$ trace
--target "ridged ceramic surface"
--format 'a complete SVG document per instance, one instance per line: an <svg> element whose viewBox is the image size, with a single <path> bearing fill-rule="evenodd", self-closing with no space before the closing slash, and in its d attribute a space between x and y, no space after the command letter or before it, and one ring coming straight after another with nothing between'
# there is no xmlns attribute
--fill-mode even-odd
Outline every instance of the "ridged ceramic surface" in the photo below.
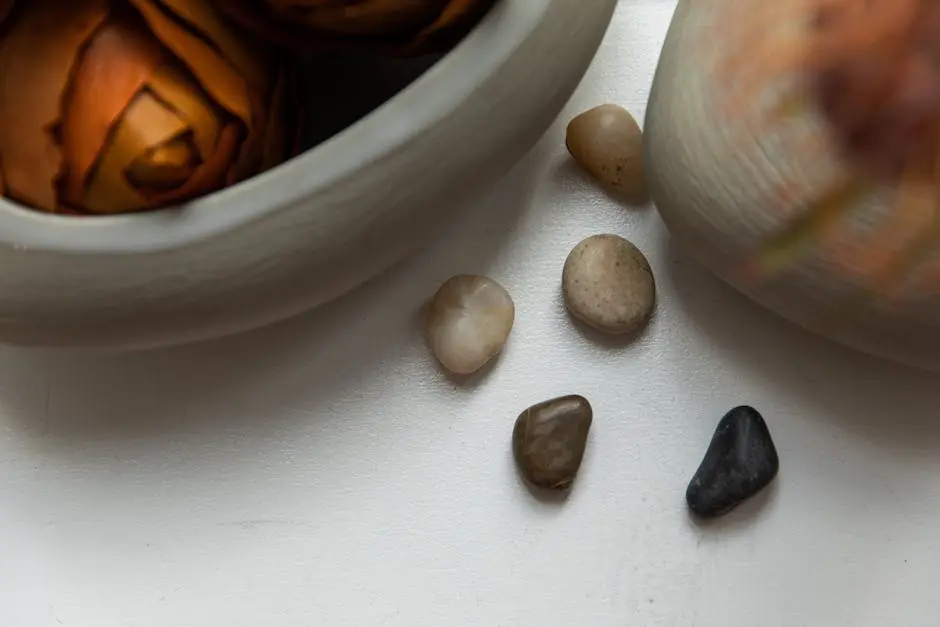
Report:
<svg viewBox="0 0 940 627"><path fill-rule="evenodd" d="M659 63L645 122L648 167L652 196L674 239L711 270L756 301L796 323L862 351L932 369L940 369L940 222L937 218L937 194L934 180L923 179L894 183L870 175L844 157L829 122L810 101L803 86L812 43L807 25L824 0L790 0L770 3L757 0L683 0L676 11Z"/></svg>

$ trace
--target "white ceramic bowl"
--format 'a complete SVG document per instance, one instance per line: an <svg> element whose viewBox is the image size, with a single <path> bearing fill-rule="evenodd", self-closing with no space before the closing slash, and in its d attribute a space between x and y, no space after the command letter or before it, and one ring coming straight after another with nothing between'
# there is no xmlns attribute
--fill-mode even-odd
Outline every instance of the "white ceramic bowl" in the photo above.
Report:
<svg viewBox="0 0 940 627"><path fill-rule="evenodd" d="M502 0L467 38L408 87L350 127L292 161L240 185L189 204L185 208L147 214L79 219L37 213L0 200L0 342L24 345L53 345L116 349L149 347L221 336L280 320L339 296L402 259L435 232L454 206L454 199L497 179L519 160L557 116L590 63L610 21L617 0Z"/></svg>

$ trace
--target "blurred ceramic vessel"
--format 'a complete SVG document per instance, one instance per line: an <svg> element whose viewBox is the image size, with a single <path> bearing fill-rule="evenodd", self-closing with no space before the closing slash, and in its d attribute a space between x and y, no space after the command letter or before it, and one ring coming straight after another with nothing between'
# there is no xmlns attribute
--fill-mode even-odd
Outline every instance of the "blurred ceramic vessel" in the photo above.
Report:
<svg viewBox="0 0 940 627"><path fill-rule="evenodd" d="M646 158L651 194L676 244L744 294L785 318L836 341L868 353L930 369L940 369L940 221L937 214L938 151L936 142L939 106L930 105L940 92L921 89L937 79L935 70L912 82L920 94L899 85L916 66L917 25L928 23L916 14L921 0L864 3L835 0L786 0L770 3L753 0L680 0L662 52L645 121Z"/></svg>

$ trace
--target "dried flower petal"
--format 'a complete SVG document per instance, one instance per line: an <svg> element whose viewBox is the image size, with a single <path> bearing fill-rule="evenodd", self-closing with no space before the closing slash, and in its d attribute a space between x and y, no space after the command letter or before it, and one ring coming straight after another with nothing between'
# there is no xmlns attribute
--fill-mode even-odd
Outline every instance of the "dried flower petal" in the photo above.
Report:
<svg viewBox="0 0 940 627"><path fill-rule="evenodd" d="M107 17L107 1L65 2L58 0L32 0L18 9L16 18L0 43L0 155L3 161L7 195L25 204L54 212L56 205L55 180L61 168L62 156L51 131L58 122L60 101L63 89L68 83L74 60L83 43Z"/></svg>
<svg viewBox="0 0 940 627"><path fill-rule="evenodd" d="M192 133L188 133L159 146L153 148L136 158L127 168L125 172L127 179L136 190L151 190L165 193L182 186L193 176L195 169L199 166L198 151L192 140Z"/></svg>
<svg viewBox="0 0 940 627"><path fill-rule="evenodd" d="M479 20L493 4L493 0L482 2L478 0L451 0L436 20L417 33L406 50L417 51L428 49L441 49L453 44Z"/></svg>
<svg viewBox="0 0 940 627"><path fill-rule="evenodd" d="M65 167L63 181L65 198L77 203L84 190L86 177L98 159L101 146L106 144L115 124L138 94L162 60L161 46L143 27L130 21L112 18L96 34L84 54L64 98L61 130ZM154 129L144 128L140 139L145 142L151 139L142 134ZM185 123L179 122L176 133L185 128Z"/></svg>
<svg viewBox="0 0 940 627"><path fill-rule="evenodd" d="M450 0L362 0L358 2L316 2L292 0L270 0L269 4L274 15L281 19L299 21L312 28L325 32L345 35L366 36L385 35L392 33L411 34L437 19Z"/></svg>
<svg viewBox="0 0 940 627"><path fill-rule="evenodd" d="M219 10L244 27L255 30L275 42L297 48L326 50L355 48L405 54L417 54L446 50L466 34L493 5L495 0L341 0L213 0Z"/></svg>

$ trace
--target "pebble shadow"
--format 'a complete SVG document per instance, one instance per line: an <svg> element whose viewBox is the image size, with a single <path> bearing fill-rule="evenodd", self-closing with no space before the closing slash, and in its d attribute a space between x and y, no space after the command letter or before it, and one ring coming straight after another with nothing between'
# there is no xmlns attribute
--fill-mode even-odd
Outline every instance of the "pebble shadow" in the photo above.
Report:
<svg viewBox="0 0 940 627"><path fill-rule="evenodd" d="M759 374L764 385L779 389L780 397L797 396L816 408L809 421L820 419L833 421L850 433L855 432L880 445L897 447L905 451L940 448L940 417L936 414L940 403L940 376L861 354L826 340L783 320L752 302L715 277L680 250L663 229L668 262L662 274L675 296L675 303L702 334L729 359L744 364L748 371Z"/></svg>
<svg viewBox="0 0 940 627"><path fill-rule="evenodd" d="M441 367L442 375L457 389L463 391L473 391L490 379L491 375L497 368L502 356L502 353L493 358L478 370L470 374L464 375L456 374L445 370Z"/></svg>
<svg viewBox="0 0 940 627"><path fill-rule="evenodd" d="M614 192L598 184L573 158L565 157L559 161L555 167L552 178L560 189L560 193L569 193L575 189L601 195L625 209L633 211L642 211L652 207L651 199L647 196L642 198L628 198Z"/></svg>

